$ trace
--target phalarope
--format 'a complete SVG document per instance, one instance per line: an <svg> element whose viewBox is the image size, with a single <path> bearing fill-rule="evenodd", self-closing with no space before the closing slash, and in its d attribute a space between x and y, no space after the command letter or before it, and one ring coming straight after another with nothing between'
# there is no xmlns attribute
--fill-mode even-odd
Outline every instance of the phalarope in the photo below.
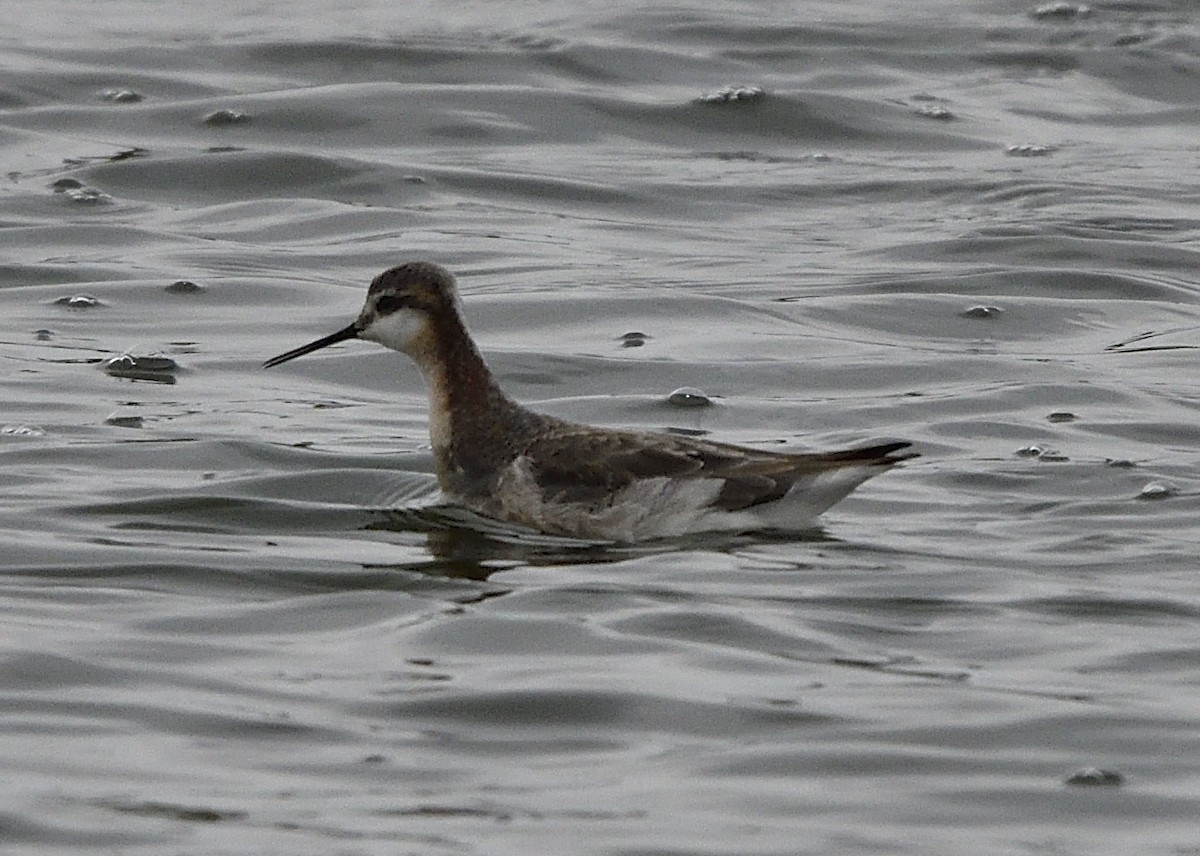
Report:
<svg viewBox="0 0 1200 856"><path fill-rule="evenodd" d="M823 453L789 453L760 450L671 434L607 429L573 423L529 410L506 395L489 369L466 328L453 276L438 264L417 261L395 266L373 279L360 316L344 329L265 361L268 368L348 339L366 339L410 356L421 371L429 391L430 431L438 481L446 497L484 515L557 535L625 542L703 531L802 530L814 527L816 517L867 479L917 455L902 452L910 443L894 442Z"/></svg>

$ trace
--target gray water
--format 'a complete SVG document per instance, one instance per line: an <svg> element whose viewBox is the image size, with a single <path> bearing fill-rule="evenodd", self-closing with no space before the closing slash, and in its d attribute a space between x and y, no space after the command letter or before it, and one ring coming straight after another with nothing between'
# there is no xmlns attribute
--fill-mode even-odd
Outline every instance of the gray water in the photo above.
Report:
<svg viewBox="0 0 1200 856"><path fill-rule="evenodd" d="M0 357L0 789L0 851L78 854L1195 854L1200 848L1200 385L1200 9L1189 0L1044 5L1008 0L837 3L609 4L160 4L4 3L0 53ZM374 273L409 257L434 259L458 273L468 318L494 369L514 396L553 414L603 425L682 429L767 448L824 449L871 439L911 439L924 456L872 481L830 512L812 538L708 538L616 549L512 537L438 503L420 379L403 357L356 342L265 372L261 360L347 324ZM712 396L710 408L673 408L666 397L684 385Z"/></svg>

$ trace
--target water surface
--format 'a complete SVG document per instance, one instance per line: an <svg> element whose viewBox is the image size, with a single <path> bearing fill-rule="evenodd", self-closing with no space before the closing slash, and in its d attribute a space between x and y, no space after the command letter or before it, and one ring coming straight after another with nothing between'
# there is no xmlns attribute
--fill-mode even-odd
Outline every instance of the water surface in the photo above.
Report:
<svg viewBox="0 0 1200 856"><path fill-rule="evenodd" d="M388 3L191 6L183 17L131 0L95 5L67 0L16 13L0 43L1 342L0 425L0 756L6 771L0 837L9 853L563 854L1190 853L1200 846L1198 416L1200 17L1191 2L747 4L432 4L402 11ZM865 485L807 539L742 536L613 549L517 538L437 505L420 377L400 356L354 342L265 373L261 360L345 325L378 271L417 256L458 272L468 317L496 373L516 397L560 416L606 425L680 429L769 448L822 448L891 437L915 441L924 457ZM679 386L702 389L714 407L672 408L666 397Z"/></svg>

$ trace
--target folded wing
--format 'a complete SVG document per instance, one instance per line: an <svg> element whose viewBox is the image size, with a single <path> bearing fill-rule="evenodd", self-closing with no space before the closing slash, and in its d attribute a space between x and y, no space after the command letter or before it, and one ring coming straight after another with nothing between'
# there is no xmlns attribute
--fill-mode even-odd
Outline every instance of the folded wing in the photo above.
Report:
<svg viewBox="0 0 1200 856"><path fill-rule="evenodd" d="M911 444L898 442L827 453L796 454L749 449L737 446L663 434L574 430L569 427L539 437L522 453L531 466L531 474L547 502L595 504L609 503L619 490L645 479L708 479L722 482L710 507L726 511L737 511L782 498L798 482L827 471L845 468L887 468L916 455L896 454Z"/></svg>

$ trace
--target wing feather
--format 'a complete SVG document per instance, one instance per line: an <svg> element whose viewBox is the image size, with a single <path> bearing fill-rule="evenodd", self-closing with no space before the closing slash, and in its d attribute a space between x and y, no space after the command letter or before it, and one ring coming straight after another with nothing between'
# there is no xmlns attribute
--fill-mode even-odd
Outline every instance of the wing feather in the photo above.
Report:
<svg viewBox="0 0 1200 856"><path fill-rule="evenodd" d="M759 450L666 434L631 432L601 432L572 426L538 436L522 453L531 468L531 475L548 502L610 503L615 492L642 479L718 479L723 482L712 507L734 512L781 498L804 476L841 467L890 466L912 455L893 455L910 444L893 443L829 453L799 454Z"/></svg>

